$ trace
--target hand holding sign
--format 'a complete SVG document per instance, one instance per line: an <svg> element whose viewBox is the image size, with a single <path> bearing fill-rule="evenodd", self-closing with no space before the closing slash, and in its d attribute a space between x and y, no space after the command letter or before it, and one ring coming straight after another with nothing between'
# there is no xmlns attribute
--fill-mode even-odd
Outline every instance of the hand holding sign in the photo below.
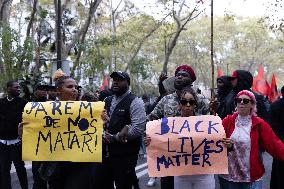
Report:
<svg viewBox="0 0 284 189"><path fill-rule="evenodd" d="M147 123L146 130L147 135L149 135L151 142L147 149L147 157L149 176L152 177L175 176L201 174L224 174L228 173L228 166L227 151L222 142L222 138L224 138L225 134L220 118L216 116L205 115L203 116L179 117L171 117L153 121Z"/></svg>
<svg viewBox="0 0 284 189"><path fill-rule="evenodd" d="M224 138L223 137L222 142L225 146L226 147L229 149L233 147L234 141L229 138Z"/></svg>
<svg viewBox="0 0 284 189"><path fill-rule="evenodd" d="M63 161L86 162L101 162L102 158L102 138L103 122L101 119L101 114L104 108L104 102L95 102L95 103L79 101L54 101L52 102L32 102L27 104L24 110L23 119L27 124L23 127L23 160L48 161ZM22 128L20 124L18 128Z"/></svg>

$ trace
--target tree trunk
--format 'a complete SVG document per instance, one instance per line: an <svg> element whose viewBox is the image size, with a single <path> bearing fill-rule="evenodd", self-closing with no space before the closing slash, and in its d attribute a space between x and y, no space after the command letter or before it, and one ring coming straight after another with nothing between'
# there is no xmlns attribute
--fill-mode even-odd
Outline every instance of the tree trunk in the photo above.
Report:
<svg viewBox="0 0 284 189"><path fill-rule="evenodd" d="M73 47L74 47L76 42L79 41L84 42L86 33L87 33L88 29L93 17L95 12L102 0L95 0L90 3L90 6L88 16L85 22L81 28L79 30L74 36L70 43L68 44L62 44L62 59L63 61L67 59L68 55L68 54ZM80 56L76 65L74 65L75 69L79 64ZM69 65L64 65L68 68L69 68ZM67 64L69 64L68 61Z"/></svg>
<svg viewBox="0 0 284 189"><path fill-rule="evenodd" d="M38 0L34 0L33 4L32 11L29 22L27 28L25 41L24 39L24 46L20 61L19 62L18 69L21 69L23 67L23 63L26 57L27 49L27 45L29 45L28 42L29 44L31 39L32 41L31 34L31 29L33 28L33 24L35 19L35 15L37 11L37 6Z"/></svg>
<svg viewBox="0 0 284 189"><path fill-rule="evenodd" d="M179 11L177 15L174 10L172 14L176 24L176 29L173 35L171 35L166 46L164 63L163 64L163 68L162 72L166 74L167 74L167 71L169 60L174 48L175 48L177 41L182 31L183 30L184 30L187 23L197 17L201 12L202 11L198 12L194 17L193 14L197 11L198 11L196 6L187 16L183 17L185 18L180 18L180 14L182 7L185 4L182 4Z"/></svg>
<svg viewBox="0 0 284 189"><path fill-rule="evenodd" d="M3 72L3 76L8 80L13 79L14 76L13 71L12 51L11 50L12 46L12 42L10 28L9 22L10 16L10 9L12 2L12 0L0 0L0 20L2 36L2 49L3 63L2 67Z"/></svg>
<svg viewBox="0 0 284 189"><path fill-rule="evenodd" d="M98 6L101 1L102 0L97 0L93 2L91 2L89 9L89 13L84 25L83 26L80 30L80 35L76 37L78 38L76 39L80 39L78 53L76 57L76 59L74 65L72 69L71 74L73 77L75 74L75 70L79 67L80 70L81 69L79 65L80 65L80 61L81 55L83 51L82 45L84 45L86 35L91 22L94 14ZM70 46L65 48L69 48L69 51L67 51L67 53L70 51L72 47ZM81 74L79 69L78 76L79 77L80 77L79 75ZM74 42L73 47L75 44ZM67 59L67 56L66 57Z"/></svg>

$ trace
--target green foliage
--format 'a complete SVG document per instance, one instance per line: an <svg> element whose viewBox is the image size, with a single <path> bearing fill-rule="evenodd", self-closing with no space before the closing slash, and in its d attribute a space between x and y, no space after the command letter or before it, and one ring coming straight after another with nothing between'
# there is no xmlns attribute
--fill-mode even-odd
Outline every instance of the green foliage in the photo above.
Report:
<svg viewBox="0 0 284 189"><path fill-rule="evenodd" d="M140 75L142 78L142 80L144 80L148 78L149 77L149 73L147 67L148 69L148 65L150 62L151 61L145 58L138 58L134 60L134 61L130 63L130 72L135 75L139 77Z"/></svg>
<svg viewBox="0 0 284 189"><path fill-rule="evenodd" d="M45 19L47 17L48 13L48 11L41 6L40 5L38 11L38 15L41 19Z"/></svg>
<svg viewBox="0 0 284 189"><path fill-rule="evenodd" d="M26 55L23 59L27 67L32 60L33 56L33 42L29 39L26 44L22 47L19 42L19 35L16 30L11 29L8 25L2 24L0 35L0 40L2 41L2 45L0 51L0 64L3 65L2 75L0 79L0 85L3 86L8 81L6 80L16 79L20 78L27 73L28 73L28 71L24 66L20 66L20 60L22 59L21 55L24 49L27 52Z"/></svg>

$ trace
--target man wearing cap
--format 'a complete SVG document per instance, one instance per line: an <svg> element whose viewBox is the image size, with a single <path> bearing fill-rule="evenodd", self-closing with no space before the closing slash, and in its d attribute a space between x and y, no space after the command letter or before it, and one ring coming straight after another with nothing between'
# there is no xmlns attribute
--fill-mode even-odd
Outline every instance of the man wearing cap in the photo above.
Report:
<svg viewBox="0 0 284 189"><path fill-rule="evenodd" d="M131 93L129 89L130 81L129 75L125 72L116 71L109 76L113 79L112 90L114 95L110 96L105 99L105 111L102 116L105 123L105 135L104 140L106 144L106 156L105 163L107 174L108 174L104 184L108 186L101 187L106 189L113 188L115 182L116 189L131 189L133 184L138 181L137 180L135 169L137 162L140 145L140 139L144 132L146 120L146 115L143 101Z"/></svg>
<svg viewBox="0 0 284 189"><path fill-rule="evenodd" d="M255 96L257 101L257 115L263 119L268 122L269 116L269 103L265 98L264 96L251 90L251 89L253 82L253 78L252 74L248 71L244 70L235 70L229 78L229 81L230 79L232 85L232 89L225 99L224 108L224 116L232 114L235 110L235 98L238 93L239 92L243 90L248 90L254 93Z"/></svg>
<svg viewBox="0 0 284 189"><path fill-rule="evenodd" d="M49 86L47 83L40 81L42 82L39 82L35 85L34 90L32 101L37 102L46 102L48 99L48 94ZM41 178L38 171L41 165L41 162L37 161L33 161L32 164L32 170L34 183L32 188L35 189L46 189L47 187L47 182Z"/></svg>
<svg viewBox="0 0 284 189"><path fill-rule="evenodd" d="M181 93L182 89L183 89L192 85L192 83L196 80L196 76L194 71L191 66L186 65L182 65L178 67L177 67L175 71L175 78L174 85L176 90L174 93L164 96L158 103L155 108L147 117L147 121L149 121L159 119L165 117L176 117L181 116L181 113L178 107L179 105L179 100ZM164 189L173 189L174 187L174 177L162 177L161 180L161 188ZM209 106L206 102L199 99L198 102L198 111L197 109L198 114L207 114L209 111Z"/></svg>

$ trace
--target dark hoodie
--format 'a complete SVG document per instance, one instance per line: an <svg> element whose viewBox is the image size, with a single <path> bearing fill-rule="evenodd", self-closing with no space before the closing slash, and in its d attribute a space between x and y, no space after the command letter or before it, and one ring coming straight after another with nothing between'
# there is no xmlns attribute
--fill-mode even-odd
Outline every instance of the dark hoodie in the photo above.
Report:
<svg viewBox="0 0 284 189"><path fill-rule="evenodd" d="M247 71L243 70L236 70L237 74L237 84L230 92L225 99L224 117L225 116L226 116L233 113L234 112L236 107L234 102L235 98L238 93L239 92L243 90L248 90L254 93L255 96L257 101L257 115L263 119L268 122L269 114L268 116L269 108L269 103L264 97L264 96L253 91L251 89L253 82L253 77L251 73Z"/></svg>
<svg viewBox="0 0 284 189"><path fill-rule="evenodd" d="M217 92L219 93L217 94L218 106L217 113L221 119L225 118L226 116L224 112L225 106L225 99L228 94L229 94L232 89L232 87L231 83L229 79L231 77L227 76L222 76L218 78L217 77L217 81L221 80L224 85L222 87L218 87Z"/></svg>

